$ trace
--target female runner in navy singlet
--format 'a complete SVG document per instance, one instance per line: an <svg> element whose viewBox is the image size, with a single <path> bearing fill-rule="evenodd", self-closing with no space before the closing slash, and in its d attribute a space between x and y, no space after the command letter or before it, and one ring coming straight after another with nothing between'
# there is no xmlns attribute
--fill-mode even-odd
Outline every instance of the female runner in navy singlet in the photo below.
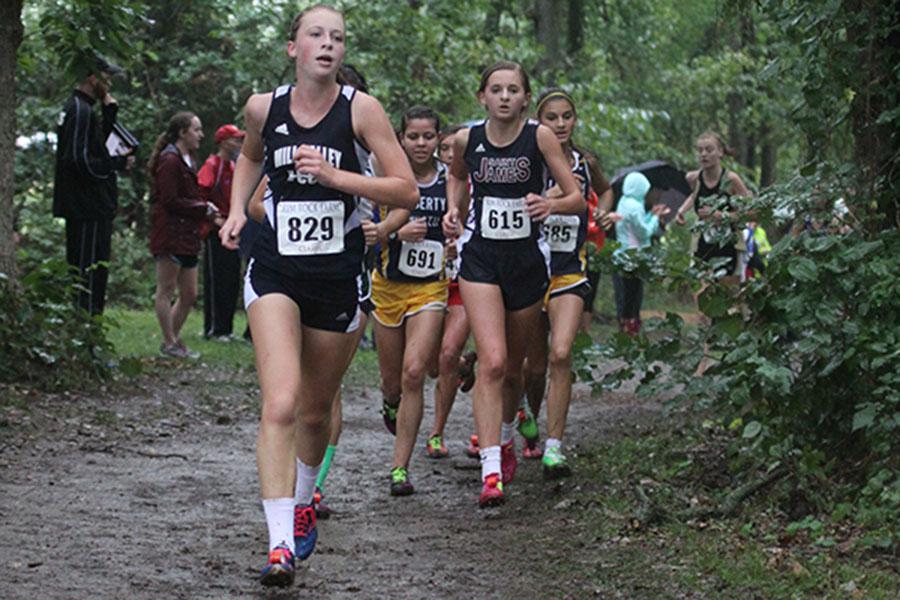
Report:
<svg viewBox="0 0 900 600"><path fill-rule="evenodd" d="M262 393L262 409L257 445L257 463L269 537L269 557L260 577L264 585L288 586L294 579L294 557L305 558L315 549L315 513L312 503L316 477L329 440L331 405L357 338L352 334L358 326L358 280L362 274L364 239L358 205L361 195L386 205L412 209L418 201L418 190L412 172L381 105L374 98L335 81L345 50L344 16L334 8L317 4L301 12L293 21L286 52L295 62L296 83L250 97L245 107L246 137L235 170L229 216L219 232L225 247L235 249L246 220L245 207L263 172L268 176L271 194L266 203L266 222L254 245L245 281L245 297ZM362 174L369 150L378 158L384 177L368 177Z"/></svg>
<svg viewBox="0 0 900 600"><path fill-rule="evenodd" d="M475 228L461 252L460 291L473 332L480 366L474 390L473 406L479 439L482 470L482 489L479 506L496 506L504 501L504 484L513 480L516 464L514 440L516 410L521 391L526 332L538 327L543 299L549 284L549 248L542 238L540 222L551 214L576 214L585 210L585 202L559 142L550 129L524 116L531 97L529 78L520 64L503 61L490 66L482 75L477 97L488 113L487 120L455 135L454 154L447 182L448 211L444 218L445 234L452 238L460 236L469 201L467 178L471 177ZM548 173L560 186L561 194L553 199L541 195Z"/></svg>

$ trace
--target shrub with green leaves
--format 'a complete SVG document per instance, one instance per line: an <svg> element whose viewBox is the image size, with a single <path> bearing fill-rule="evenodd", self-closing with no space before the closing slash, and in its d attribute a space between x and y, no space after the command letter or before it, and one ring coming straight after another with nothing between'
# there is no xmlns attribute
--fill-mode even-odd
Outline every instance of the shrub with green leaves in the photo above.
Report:
<svg viewBox="0 0 900 600"><path fill-rule="evenodd" d="M900 422L900 233L896 228L868 232L851 211L836 221L831 202L823 203L815 193L801 194L797 189L828 191L810 184L812 179L802 177L747 204L748 210L777 229L780 217L793 216L793 231L784 235L768 254L766 276L750 280L738 288L722 284L712 277L712 268L692 261L680 244L664 244L606 259L609 267L642 275L654 285L700 290L698 306L710 324L687 328L679 315L670 312L665 319L650 321L642 337L615 336L602 358L618 357L618 367L594 385L611 388L638 377L638 394L652 396L667 394L673 404L711 409L723 423L739 423L742 455L756 457L756 464L787 464L798 474L823 480L841 470L851 495L859 499L873 478L878 478L880 489L896 489L896 474L884 482L884 473L896 473ZM900 510L895 494L867 494L867 504L890 501L894 511ZM694 374L704 356L710 366L701 377ZM849 199L847 206L860 206L859 199Z"/></svg>
<svg viewBox="0 0 900 600"><path fill-rule="evenodd" d="M4 366L0 373L0 382L27 382L45 388L71 387L107 376L112 349L106 338L106 320L100 315L92 317L72 303L76 287L69 266L62 260L48 260L21 277L18 287L0 272L0 303L4 307L0 314L0 360Z"/></svg>

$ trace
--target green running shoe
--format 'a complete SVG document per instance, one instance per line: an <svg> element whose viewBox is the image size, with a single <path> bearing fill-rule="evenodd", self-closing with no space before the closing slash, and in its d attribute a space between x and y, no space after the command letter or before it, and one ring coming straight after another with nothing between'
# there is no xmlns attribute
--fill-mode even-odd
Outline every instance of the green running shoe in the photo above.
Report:
<svg viewBox="0 0 900 600"><path fill-rule="evenodd" d="M381 412L385 426L392 435L396 435L396 429L397 415L399 404L395 406L388 404L387 400L383 400L382 408Z"/></svg>
<svg viewBox="0 0 900 600"><path fill-rule="evenodd" d="M571 474L571 469L567 463L567 460L558 447L546 448L542 460L542 466L543 476L545 480L553 480L570 476Z"/></svg>
<svg viewBox="0 0 900 600"><path fill-rule="evenodd" d="M391 472L390 494L393 496L407 496L414 493L414 488L412 484L409 480L408 471L406 467L395 467Z"/></svg>
<svg viewBox="0 0 900 600"><path fill-rule="evenodd" d="M426 457L433 459L442 459L447 457L449 453L443 442L442 435L436 434L428 438L426 445Z"/></svg>
<svg viewBox="0 0 900 600"><path fill-rule="evenodd" d="M537 422L534 416L529 411L524 408L520 408L518 412L518 417L519 421L517 429L525 440L536 440L539 435L539 430Z"/></svg>

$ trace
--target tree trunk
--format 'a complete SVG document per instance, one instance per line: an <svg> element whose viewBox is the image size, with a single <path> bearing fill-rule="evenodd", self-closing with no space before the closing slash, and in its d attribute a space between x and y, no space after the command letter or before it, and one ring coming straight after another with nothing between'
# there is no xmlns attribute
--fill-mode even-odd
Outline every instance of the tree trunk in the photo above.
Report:
<svg viewBox="0 0 900 600"><path fill-rule="evenodd" d="M535 28L537 41L544 49L544 54L537 66L537 72L542 73L561 69L563 65L563 46L561 37L562 25L561 15L565 9L563 0L535 0Z"/></svg>
<svg viewBox="0 0 900 600"><path fill-rule="evenodd" d="M486 40L490 40L499 35L500 22L503 11L503 3L497 0L495 0L490 3L485 17L484 38Z"/></svg>
<svg viewBox="0 0 900 600"><path fill-rule="evenodd" d="M736 92L727 94L726 101L728 108L728 143L734 153L734 157L738 162L743 164L745 158L746 142L743 126L743 114L745 106L744 98Z"/></svg>
<svg viewBox="0 0 900 600"><path fill-rule="evenodd" d="M22 40L23 30L21 15L23 0L3 0L0 4L0 272L5 273L13 282L17 281L16 248L13 225L15 215L13 202L15 186L14 174L16 124L16 88L17 50Z"/></svg>
<svg viewBox="0 0 900 600"><path fill-rule="evenodd" d="M847 4L847 10L854 14L868 16L867 23L863 26L857 18L847 30L847 40L863 49L857 73L863 83L851 102L850 113L853 126L854 148L860 176L859 198L875 199L880 213L885 216L881 227L900 227L900 216L896 188L899 177L896 149L892 141L892 129L890 123L878 123L879 118L883 113L896 105L897 82L891 77L896 65L897 55L896 47L900 37L895 30L892 35L886 32L883 25L878 24L879 16L883 10L896 11L896 4L892 8L874 0L856 0Z"/></svg>
<svg viewBox="0 0 900 600"><path fill-rule="evenodd" d="M747 122L749 105L747 98L738 90L729 93L726 100L729 108L729 142L736 154L736 159L745 166L753 168L755 161L755 142L751 132L751 124ZM755 42L755 29L749 5L739 5L735 7L737 11L737 32L731 37L730 46L735 52L746 51L751 51ZM746 66L743 71L747 73Z"/></svg>
<svg viewBox="0 0 900 600"><path fill-rule="evenodd" d="M760 129L760 141L761 145L760 156L760 180L759 184L761 189L768 187L775 182L777 175L777 145L773 142L771 129L768 123L764 121Z"/></svg>
<svg viewBox="0 0 900 600"><path fill-rule="evenodd" d="M568 30L567 49L570 56L577 54L583 48L584 18L584 0L569 0L568 5Z"/></svg>

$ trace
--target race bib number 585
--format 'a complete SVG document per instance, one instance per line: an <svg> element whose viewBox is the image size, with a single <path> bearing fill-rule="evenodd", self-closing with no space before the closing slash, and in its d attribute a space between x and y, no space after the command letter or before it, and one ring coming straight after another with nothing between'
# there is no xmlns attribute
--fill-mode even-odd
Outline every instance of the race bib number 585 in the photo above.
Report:
<svg viewBox="0 0 900 600"><path fill-rule="evenodd" d="M344 205L341 200L307 201L282 200L276 204L276 229L279 255L288 256L323 255L341 253L344 249Z"/></svg>
<svg viewBox="0 0 900 600"><path fill-rule="evenodd" d="M580 220L577 215L550 215L544 223L543 228L544 233L551 251L556 252L572 252L576 249Z"/></svg>
<svg viewBox="0 0 900 600"><path fill-rule="evenodd" d="M531 221L525 205L525 198L502 198L485 196L482 200L481 227L481 234L485 239L506 240L527 239L531 234Z"/></svg>

